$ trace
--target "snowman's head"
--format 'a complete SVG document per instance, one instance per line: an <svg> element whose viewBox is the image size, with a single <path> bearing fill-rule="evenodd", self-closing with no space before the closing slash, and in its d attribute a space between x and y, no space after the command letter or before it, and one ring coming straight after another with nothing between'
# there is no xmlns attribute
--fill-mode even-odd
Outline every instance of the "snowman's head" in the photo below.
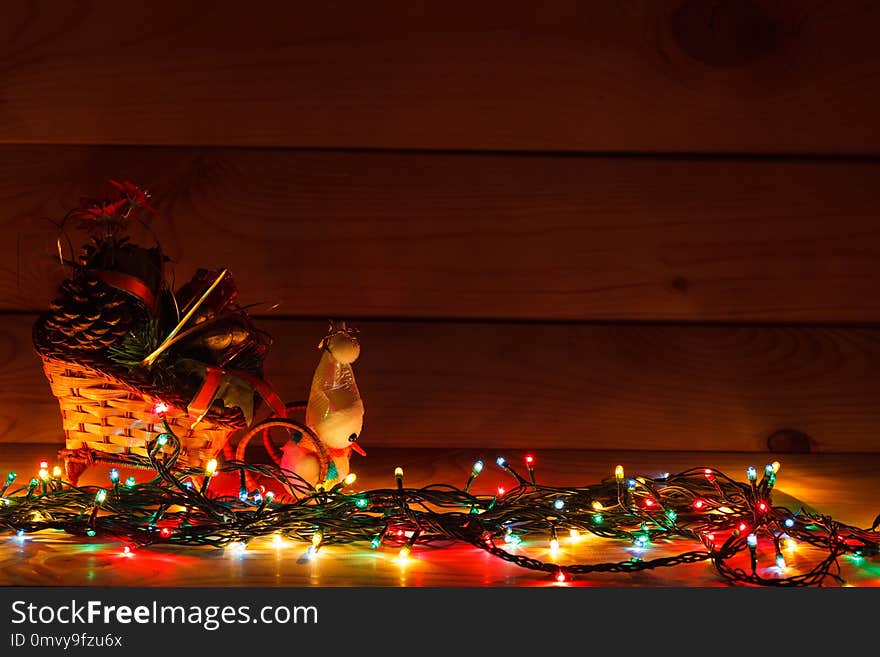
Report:
<svg viewBox="0 0 880 657"><path fill-rule="evenodd" d="M341 329L328 335L323 341L322 346L336 362L345 365L350 364L356 361L360 354L360 345L358 340L353 331L346 329Z"/></svg>

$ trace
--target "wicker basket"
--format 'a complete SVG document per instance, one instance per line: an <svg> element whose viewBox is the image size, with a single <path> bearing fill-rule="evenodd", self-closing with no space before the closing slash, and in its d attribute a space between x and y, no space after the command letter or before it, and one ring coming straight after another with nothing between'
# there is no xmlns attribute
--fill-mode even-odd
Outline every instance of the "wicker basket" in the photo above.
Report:
<svg viewBox="0 0 880 657"><path fill-rule="evenodd" d="M67 449L61 452L70 481L75 482L88 466L98 461L124 460L125 455L147 456L148 447L164 429L162 419L166 420L181 441L181 451L177 461L180 466L200 467L220 452L228 439L237 427L218 424L207 417L203 418L196 427L192 427L194 420L182 409L171 407L164 409L161 418L156 409L158 400L107 374L82 365L41 356L44 370L52 391L59 403Z"/></svg>

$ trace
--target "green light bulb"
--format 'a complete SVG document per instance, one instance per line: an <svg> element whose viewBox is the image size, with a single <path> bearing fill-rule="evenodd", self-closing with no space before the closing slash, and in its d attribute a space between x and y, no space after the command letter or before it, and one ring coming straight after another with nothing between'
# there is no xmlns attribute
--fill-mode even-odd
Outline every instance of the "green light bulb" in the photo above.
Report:
<svg viewBox="0 0 880 657"><path fill-rule="evenodd" d="M593 516L593 522L596 524L603 524L604 520L604 518L601 514L597 514Z"/></svg>
<svg viewBox="0 0 880 657"><path fill-rule="evenodd" d="M100 490L96 493L95 500L96 503L101 504L106 500L107 492L103 489L98 489Z"/></svg>
<svg viewBox="0 0 880 657"><path fill-rule="evenodd" d="M379 537L374 537L371 541L370 545L372 549L378 549L379 545L380 545L381 541Z"/></svg>
<svg viewBox="0 0 880 657"><path fill-rule="evenodd" d="M361 509L363 509L367 507L369 503L369 501L364 497L359 497L356 502L356 506Z"/></svg>
<svg viewBox="0 0 880 657"><path fill-rule="evenodd" d="M157 442L160 447L165 446L168 442L169 438L168 434L163 433L158 436L157 441Z"/></svg>

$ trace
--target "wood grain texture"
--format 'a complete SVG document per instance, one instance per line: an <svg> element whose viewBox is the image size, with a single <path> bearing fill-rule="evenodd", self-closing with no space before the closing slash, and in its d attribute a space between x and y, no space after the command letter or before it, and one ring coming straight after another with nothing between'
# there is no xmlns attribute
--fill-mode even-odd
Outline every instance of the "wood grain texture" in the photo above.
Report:
<svg viewBox="0 0 880 657"><path fill-rule="evenodd" d="M880 165L870 163L685 159L300 152L287 150L0 146L0 255L0 310L42 310L50 300L62 273L55 260L55 228L46 217L58 219L83 196L105 188L107 178L128 178L153 189L160 212L152 224L174 263L176 281L187 280L196 267L230 267L248 302L280 303L277 311L287 316L408 317L724 321L880 322L880 296L876 295L880 242L875 190L880 186Z"/></svg>
<svg viewBox="0 0 880 657"><path fill-rule="evenodd" d="M812 436L811 450L823 452L880 452L876 429L880 421L880 330L854 329L512 324L479 324L359 321L364 353L354 368L367 408L362 444L367 451L382 446L450 447L589 448L740 451L767 450L767 436L778 430L794 427ZM0 345L0 442L62 442L59 411L30 346L30 316L3 318ZM327 327L323 322L282 320L260 322L275 338L267 372L286 400L305 399L318 354L315 346Z"/></svg>
<svg viewBox="0 0 880 657"><path fill-rule="evenodd" d="M272 10L242 11L241 2L159 0L134 16L106 0L8 3L0 30L0 142L186 144L263 146L686 152L772 152L879 153L880 133L874 129L880 97L880 53L875 46L880 6L868 0L827 2L792 0L650 0L451 3L397 0L377 4L357 2L273 3Z"/></svg>
<svg viewBox="0 0 880 657"><path fill-rule="evenodd" d="M366 545L324 546L317 561L301 559L307 545L291 542L279 552L268 542L254 541L241 559L218 549L156 547L138 550L131 567L120 567L121 542L96 540L84 546L78 538L48 531L23 541L0 534L0 585L35 586L530 586L555 585L552 579L485 556L467 545L435 550L417 548L406 566L399 565L394 550L370 550ZM876 514L880 487L880 455L785 455L774 495L774 504L797 510L801 505L858 526L869 526ZM746 466L764 464L767 454L686 452L554 451L537 451L537 476L541 484L577 486L596 482L611 474L616 463L624 463L628 473L655 476L664 471L677 472L693 467L712 466L742 480ZM474 450L375 449L358 469L357 489L368 490L393 485L391 474L397 465L404 465L406 486L416 487L440 482L462 486L475 459L482 458L489 464L496 453ZM569 586L721 586L725 582L705 563L631 574L599 574L574 579ZM636 552L613 542L588 536L575 545L563 537L560 558L563 562L592 562L629 559ZM22 474L31 472L40 458L52 458L52 445L0 445L0 462ZM880 563L864 559L858 566L844 557L841 574L850 586L880 586ZM510 477L488 466L472 488L475 492L488 493L500 484L509 485ZM809 568L818 555L805 547L785 554L789 569ZM526 545L520 549L537 558L549 558L545 549ZM672 548L655 543L650 555L673 554ZM511 460L522 458L518 450L504 451Z"/></svg>

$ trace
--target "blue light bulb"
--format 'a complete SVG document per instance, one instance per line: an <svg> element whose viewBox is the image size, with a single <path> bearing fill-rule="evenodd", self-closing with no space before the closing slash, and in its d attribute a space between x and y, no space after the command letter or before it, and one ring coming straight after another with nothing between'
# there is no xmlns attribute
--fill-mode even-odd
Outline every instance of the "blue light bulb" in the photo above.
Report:
<svg viewBox="0 0 880 657"><path fill-rule="evenodd" d="M555 500L553 505L556 510L561 510L564 508L565 504L563 500L562 499L558 499L556 500Z"/></svg>
<svg viewBox="0 0 880 657"><path fill-rule="evenodd" d="M789 528L793 527L795 524L795 520L792 518L787 518L784 522L785 526Z"/></svg>
<svg viewBox="0 0 880 657"><path fill-rule="evenodd" d="M506 463L506 459L503 457L499 456L496 460L497 465L500 467L504 467Z"/></svg>
<svg viewBox="0 0 880 657"><path fill-rule="evenodd" d="M120 476L118 469L112 468L109 472L109 478L111 482L115 484L119 482Z"/></svg>

